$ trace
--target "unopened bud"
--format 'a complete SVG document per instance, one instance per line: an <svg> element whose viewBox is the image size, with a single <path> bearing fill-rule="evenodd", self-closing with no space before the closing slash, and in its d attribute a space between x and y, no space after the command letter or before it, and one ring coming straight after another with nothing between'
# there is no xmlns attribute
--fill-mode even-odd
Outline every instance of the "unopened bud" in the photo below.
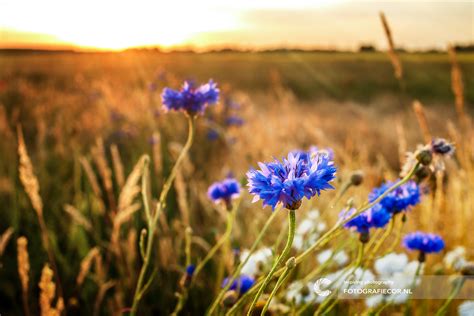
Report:
<svg viewBox="0 0 474 316"><path fill-rule="evenodd" d="M461 274L467 276L474 276L474 263L472 262L467 262L461 269Z"/></svg>
<svg viewBox="0 0 474 316"><path fill-rule="evenodd" d="M230 290L225 293L223 298L222 301L222 305L227 308L228 308L234 305L236 302L238 298L237 292L233 290Z"/></svg>
<svg viewBox="0 0 474 316"><path fill-rule="evenodd" d="M424 165L425 166L429 165L432 161L432 152L428 149L420 149L416 154L416 158L420 164Z"/></svg>
<svg viewBox="0 0 474 316"><path fill-rule="evenodd" d="M368 230L367 232L364 232L360 233L359 238L360 242L364 243L364 244L368 242L369 241L369 237L370 237Z"/></svg>
<svg viewBox="0 0 474 316"><path fill-rule="evenodd" d="M360 170L356 170L358 171L353 172L350 179L351 184L355 186L358 186L363 182L364 176L363 172Z"/></svg>
<svg viewBox="0 0 474 316"><path fill-rule="evenodd" d="M296 261L295 257L292 257L288 259L286 263L286 267L289 269L294 269L296 265Z"/></svg>

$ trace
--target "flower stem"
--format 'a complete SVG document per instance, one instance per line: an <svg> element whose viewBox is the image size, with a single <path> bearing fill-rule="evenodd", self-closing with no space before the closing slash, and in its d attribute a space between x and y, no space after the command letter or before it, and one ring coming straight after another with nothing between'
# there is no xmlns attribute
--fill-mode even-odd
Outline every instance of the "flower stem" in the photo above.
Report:
<svg viewBox="0 0 474 316"><path fill-rule="evenodd" d="M142 177L142 195L144 203L148 229L147 234L147 240L144 260L140 272L133 300L133 302L130 314L132 316L136 315L139 303L148 288L144 286L145 278L150 263L153 246L154 234L158 219L165 205L165 201L176 175L177 171L188 152L192 144L194 136L194 118L190 116L187 116L188 124L188 135L187 140L174 165L163 187L154 213L151 213L148 204L147 190L148 186L148 177ZM146 168L148 168L148 164L146 164Z"/></svg>
<svg viewBox="0 0 474 316"><path fill-rule="evenodd" d="M385 230L383 234L379 240L375 244L373 249L371 250L367 259L367 263L371 263L372 258L373 260L378 251L385 241L391 234L393 230L394 229L396 216L393 216L390 222L389 228Z"/></svg>
<svg viewBox="0 0 474 316"><path fill-rule="evenodd" d="M224 234L213 247L208 253L204 259L197 265L195 270L193 274L193 281L199 273L204 267L207 262L212 258L217 251L226 241L229 238L232 231L233 223L235 219L237 210L239 207L239 203L235 203L235 204L230 214L227 215L227 221L226 230Z"/></svg>
<svg viewBox="0 0 474 316"><path fill-rule="evenodd" d="M291 271L295 268L295 264L289 264L289 262L287 262L284 272L279 277L275 286L267 300L262 310L261 315L262 316L264 316L266 313L273 298L281 286L285 281L289 275ZM293 257L288 260L293 260L294 262L295 257Z"/></svg>
<svg viewBox="0 0 474 316"><path fill-rule="evenodd" d="M456 284L454 285L449 297L448 298L439 310L437 311L436 316L442 316L446 314L446 311L454 297L459 293L463 286L466 279L464 276L462 276L456 280Z"/></svg>
<svg viewBox="0 0 474 316"><path fill-rule="evenodd" d="M295 233L296 221L296 214L295 210L289 210L289 226L288 237L287 242L284 249L281 254L273 265L270 271L263 282L255 296L250 306L247 314L248 316L252 315L253 308L254 308L258 300L271 280L277 268L282 264L289 254L292 246Z"/></svg>
<svg viewBox="0 0 474 316"><path fill-rule="evenodd" d="M235 280L240 274L240 272L243 267L248 261L255 250L261 241L265 233L276 216L279 210L275 210L267 220L260 232L255 241L252 245L246 258L242 261L239 264L230 278L225 287L223 287L218 295L205 315L212 315L215 310L227 291Z"/></svg>

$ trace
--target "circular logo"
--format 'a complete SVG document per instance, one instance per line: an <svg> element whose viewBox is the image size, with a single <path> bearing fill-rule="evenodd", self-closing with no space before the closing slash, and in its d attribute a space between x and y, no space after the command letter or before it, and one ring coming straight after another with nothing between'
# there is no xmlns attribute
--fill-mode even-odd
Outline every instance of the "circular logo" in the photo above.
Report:
<svg viewBox="0 0 474 316"><path fill-rule="evenodd" d="M314 284L313 289L316 294L324 297L330 295L332 291L327 289L325 290L321 289L323 288L327 288L331 283L331 280L330 280L326 278L319 278Z"/></svg>

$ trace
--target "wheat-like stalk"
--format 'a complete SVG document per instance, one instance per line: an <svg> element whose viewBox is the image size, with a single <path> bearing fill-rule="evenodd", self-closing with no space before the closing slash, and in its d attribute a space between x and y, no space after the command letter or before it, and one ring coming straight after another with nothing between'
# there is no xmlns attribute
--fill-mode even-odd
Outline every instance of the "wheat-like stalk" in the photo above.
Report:
<svg viewBox="0 0 474 316"><path fill-rule="evenodd" d="M400 166L403 166L405 162L407 149L407 145L404 128L400 118L397 118L395 122L396 132L397 133L398 147L399 160Z"/></svg>
<svg viewBox="0 0 474 316"><path fill-rule="evenodd" d="M28 300L29 276L30 266L28 250L27 248L28 242L27 238L22 236L17 239L17 250L18 272L21 284L22 294L22 299L25 315L30 315Z"/></svg>
<svg viewBox="0 0 474 316"><path fill-rule="evenodd" d="M93 247L88 253L82 260L80 264L80 270L77 276L76 281L77 286L80 287L84 281L86 276L89 272L92 265L97 256L100 256L100 252L98 248L99 247Z"/></svg>
<svg viewBox="0 0 474 316"><path fill-rule="evenodd" d="M58 298L55 306L52 305L54 299L56 295L56 285L53 280L54 273L47 264L46 264L42 270L41 277L39 284L40 292L39 303L41 314L43 316L60 316L64 308L64 302L62 297L60 295Z"/></svg>
<svg viewBox="0 0 474 316"><path fill-rule="evenodd" d="M119 151L117 145L113 144L110 148L112 160L114 171L115 176L118 187L121 188L123 187L125 181L124 176L124 170L122 162Z"/></svg>
<svg viewBox="0 0 474 316"><path fill-rule="evenodd" d="M19 170L20 180L31 202L34 209L39 217L41 217L43 212L43 203L41 198L39 194L39 183L34 173L34 169L28 154L26 146L24 140L22 131L20 127L18 127L18 143L19 165Z"/></svg>
<svg viewBox="0 0 474 316"><path fill-rule="evenodd" d="M431 142L431 135L427 121L425 113L424 108L421 102L417 100L416 99L413 103L413 108L420 128L422 132L425 143L427 143Z"/></svg>
<svg viewBox="0 0 474 316"><path fill-rule="evenodd" d="M109 202L109 206L113 209L115 209L115 202L113 190L112 173L107 160L103 142L102 138L98 138L96 141L96 145L93 147L91 151L93 159L100 175L106 192L107 192L107 197Z"/></svg>
<svg viewBox="0 0 474 316"><path fill-rule="evenodd" d="M456 110L460 119L460 120L464 120L465 115L464 112L464 87L462 78L462 74L458 63L456 54L455 50L452 46L448 46L448 52L450 57L451 63L451 85L453 93L455 97L455 102Z"/></svg>
<svg viewBox="0 0 474 316"><path fill-rule="evenodd" d="M2 256L8 243L12 236L14 231L12 227L10 227L4 231L0 237L0 257Z"/></svg>
<svg viewBox="0 0 474 316"><path fill-rule="evenodd" d="M91 165L88 160L84 157L80 157L79 160L85 172L90 184L93 191L97 198L101 199L102 198L102 194L100 188L97 178L93 170Z"/></svg>
<svg viewBox="0 0 474 316"><path fill-rule="evenodd" d="M141 189L139 181L143 173L143 167L147 156L142 156L136 164L127 179L120 193L118 201L118 210L113 219L113 227L111 237L111 246L113 251L118 254L120 250L119 245L119 238L120 228L122 224L129 220L129 219L136 211L140 209L141 205L142 204L133 202L140 193Z"/></svg>
<svg viewBox="0 0 474 316"><path fill-rule="evenodd" d="M183 173L181 170L177 170L176 176L174 184L175 189L177 193L177 200L179 209L181 214L181 218L185 227L188 227L190 223L189 214L190 214L189 209L189 207L187 201L187 196L186 185Z"/></svg>
<svg viewBox="0 0 474 316"><path fill-rule="evenodd" d="M161 143L161 138L159 133L158 132L154 132L152 136L153 141L152 146L153 161L154 169L155 174L158 179L161 179L162 175L162 164Z"/></svg>
<svg viewBox="0 0 474 316"><path fill-rule="evenodd" d="M394 71L395 77L399 80L401 80L403 76L403 70L401 62L395 50L395 45L393 40L392 33L387 20L383 12L380 12L380 17L383 27L389 46L388 55L392 64Z"/></svg>
<svg viewBox="0 0 474 316"><path fill-rule="evenodd" d="M71 205L67 204L65 205L64 206L64 211L71 216L71 217L77 224L81 226L88 231L92 231L92 225L90 221L76 208Z"/></svg>

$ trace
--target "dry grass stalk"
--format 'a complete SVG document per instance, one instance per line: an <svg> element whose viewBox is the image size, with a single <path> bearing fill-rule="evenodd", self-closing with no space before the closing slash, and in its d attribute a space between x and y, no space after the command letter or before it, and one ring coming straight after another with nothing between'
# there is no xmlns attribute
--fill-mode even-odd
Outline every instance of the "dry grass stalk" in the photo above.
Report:
<svg viewBox="0 0 474 316"><path fill-rule="evenodd" d="M98 138L96 141L96 145L92 149L91 153L94 161L102 180L106 193L107 191L107 196L111 209L114 210L115 208L115 203L113 189L112 177L112 173L107 160L103 142L102 138Z"/></svg>
<svg viewBox="0 0 474 316"><path fill-rule="evenodd" d="M65 212L69 214L73 220L74 221L88 231L92 231L92 225L90 221L76 208L72 205L66 204L64 207Z"/></svg>
<svg viewBox="0 0 474 316"><path fill-rule="evenodd" d="M27 246L28 242L27 238L22 236L17 239L17 253L18 269L19 277L21 282L23 306L25 315L30 315L28 300L29 276L30 267L29 256Z"/></svg>
<svg viewBox="0 0 474 316"><path fill-rule="evenodd" d="M380 17L384 30L389 46L388 55L392 64L394 71L395 77L399 80L401 80L403 76L403 70L401 62L398 56L395 51L395 47L392 35L392 33L386 18L383 12L380 12Z"/></svg>
<svg viewBox="0 0 474 316"><path fill-rule="evenodd" d="M39 281L40 295L39 302L41 314L43 316L60 316L64 308L64 302L61 296L58 297L55 307L51 306L56 295L56 285L53 280L53 270L51 270L47 264L46 264L42 270L40 282Z"/></svg>
<svg viewBox="0 0 474 316"><path fill-rule="evenodd" d="M94 315L99 315L100 308L105 295L108 290L115 286L115 281L109 281L105 283L104 283L101 285L100 285L99 289L94 306Z"/></svg>
<svg viewBox="0 0 474 316"><path fill-rule="evenodd" d="M152 150L153 158L154 170L155 174L158 179L161 179L162 175L162 165L161 144L161 138L159 133L158 132L154 132L152 136L153 141L152 144Z"/></svg>
<svg viewBox="0 0 474 316"><path fill-rule="evenodd" d="M7 228L0 237L0 257L2 256L9 241L14 231L12 227Z"/></svg>
<svg viewBox="0 0 474 316"><path fill-rule="evenodd" d="M88 160L84 157L80 157L79 160L85 172L93 191L97 198L101 199L102 195L99 184L91 165Z"/></svg>
<svg viewBox="0 0 474 316"><path fill-rule="evenodd" d="M21 283L22 290L26 292L28 291L29 277L30 266L27 246L28 242L27 238L22 236L17 239L17 253L18 267L18 271Z"/></svg>
<svg viewBox="0 0 474 316"><path fill-rule="evenodd" d="M453 93L455 97L455 102L456 110L460 120L462 121L465 119L464 106L464 87L462 78L462 74L458 64L455 50L452 46L448 46L448 52L450 57L452 69L451 67L451 85Z"/></svg>
<svg viewBox="0 0 474 316"><path fill-rule="evenodd" d="M407 149L407 145L404 128L400 118L397 118L395 122L396 132L397 133L398 147L399 160L400 166L403 166L405 162Z"/></svg>
<svg viewBox="0 0 474 316"><path fill-rule="evenodd" d="M62 291L55 259L50 245L47 228L43 216L43 205L41 197L39 194L39 183L34 173L34 170L25 145L22 131L19 126L17 131L18 135L18 143L19 165L19 169L20 179L36 213L40 227L43 246L48 254L48 258L56 274L56 279L58 283L58 291L62 296Z"/></svg>
<svg viewBox="0 0 474 316"><path fill-rule="evenodd" d="M77 275L76 282L77 286L80 287L83 283L85 279L85 278L89 272L92 265L97 256L100 256L100 252L98 248L99 247L93 247L88 253L81 262L79 274Z"/></svg>
<svg viewBox="0 0 474 316"><path fill-rule="evenodd" d="M190 215L189 208L187 201L187 195L185 179L184 180L183 172L179 169L178 169L175 180L174 184L176 192L177 192L177 200L179 209L181 214L181 218L185 227L188 227L190 224L189 213Z"/></svg>
<svg viewBox="0 0 474 316"><path fill-rule="evenodd" d="M141 205L140 203L133 203L141 191L141 189L139 181L143 173L143 167L147 156L142 156L132 170L125 183L119 196L118 203L118 211L113 220L113 227L111 237L111 246L113 251L118 254L120 250L119 245L120 226L128 220L136 211L140 209Z"/></svg>
<svg viewBox="0 0 474 316"><path fill-rule="evenodd" d="M124 170L119 151L118 152L118 148L114 143L110 148L112 160L114 171L115 176L118 187L121 188L123 187L125 181L124 176Z"/></svg>
<svg viewBox="0 0 474 316"><path fill-rule="evenodd" d="M19 171L20 179L25 190L31 202L34 209L38 215L38 216L42 216L43 210L43 203L41 198L39 194L39 183L34 173L34 170L25 145L22 131L20 127L18 127L18 143L19 165Z"/></svg>
<svg viewBox="0 0 474 316"><path fill-rule="evenodd" d="M422 132L425 143L430 143L432 138L429 129L426 117L424 110L424 108L421 102L417 100L416 99L413 103L413 108L420 128Z"/></svg>

